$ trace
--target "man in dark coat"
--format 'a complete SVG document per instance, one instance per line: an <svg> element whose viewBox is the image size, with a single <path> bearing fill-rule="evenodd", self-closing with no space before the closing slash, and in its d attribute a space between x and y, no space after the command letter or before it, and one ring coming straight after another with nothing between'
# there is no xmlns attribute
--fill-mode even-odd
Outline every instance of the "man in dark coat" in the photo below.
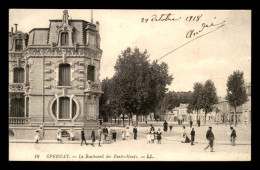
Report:
<svg viewBox="0 0 260 170"><path fill-rule="evenodd" d="M168 122L167 124L166 119L163 125L164 125L164 131L167 132L168 128Z"/></svg>
<svg viewBox="0 0 260 170"><path fill-rule="evenodd" d="M206 134L206 137L209 142L209 145L205 148L204 149L205 152L207 148L210 147L211 148L211 152L214 152L213 148L214 140L215 140L214 135L212 131L212 127L209 127L209 129Z"/></svg>
<svg viewBox="0 0 260 170"><path fill-rule="evenodd" d="M106 126L103 128L104 139L105 141L108 135L108 130Z"/></svg>
<svg viewBox="0 0 260 170"><path fill-rule="evenodd" d="M134 136L135 141L137 138L137 130L136 125L133 130Z"/></svg>
<svg viewBox="0 0 260 170"><path fill-rule="evenodd" d="M191 136L191 145L194 145L195 136L195 132L193 127L192 130L190 134Z"/></svg>
<svg viewBox="0 0 260 170"><path fill-rule="evenodd" d="M155 130L152 124L151 125L150 132L152 131L156 131Z"/></svg>
<svg viewBox="0 0 260 170"><path fill-rule="evenodd" d="M92 129L91 135L92 143L91 145L94 147L95 137L96 139L95 135L95 131L93 126Z"/></svg>
<svg viewBox="0 0 260 170"><path fill-rule="evenodd" d="M81 137L82 141L81 142L81 147L83 142L84 141L86 145L87 145L86 141L85 136L84 128L82 128L81 133Z"/></svg>
<svg viewBox="0 0 260 170"><path fill-rule="evenodd" d="M200 127L200 118L198 121L198 127Z"/></svg>
<svg viewBox="0 0 260 170"><path fill-rule="evenodd" d="M192 128L193 121L191 119L190 122L190 128Z"/></svg>
<svg viewBox="0 0 260 170"><path fill-rule="evenodd" d="M234 128L232 127L230 127L231 133L230 137L231 143L234 147L235 145L235 139L237 136L236 137L236 132Z"/></svg>

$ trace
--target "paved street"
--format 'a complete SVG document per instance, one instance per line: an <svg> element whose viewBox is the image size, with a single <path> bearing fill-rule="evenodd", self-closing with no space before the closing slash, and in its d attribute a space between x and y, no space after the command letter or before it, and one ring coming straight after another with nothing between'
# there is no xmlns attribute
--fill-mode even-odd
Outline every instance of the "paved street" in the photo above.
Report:
<svg viewBox="0 0 260 170"><path fill-rule="evenodd" d="M71 161L75 160L82 161L122 161L126 160L131 161L158 161L162 160L166 161L196 161L194 160L207 161L211 160L214 161L231 161L240 160L249 161L251 158L251 132L249 127L236 127L238 137L236 146L231 146L229 142L228 131L228 126L221 125L217 126L213 126L213 130L216 139L214 148L215 152L210 152L210 150L204 151L203 149L207 144L205 137L207 126L195 127L196 132L195 145L191 147L190 143L181 143L181 127L174 127L173 132L163 132L162 137L162 144L147 144L146 141L145 132L150 128L146 127L138 127L139 133L138 140L133 140L133 135L131 134L130 139L122 141L120 131L121 131L119 127L111 127L116 130L118 134L118 139L115 143L107 144L103 144L102 147L88 145L80 146L79 141L71 142L69 143L65 141L62 145L54 140L48 143L42 141L38 144L30 143L17 143L11 141L9 149L10 151L10 159L15 160L37 160L60 161ZM189 126L186 131L190 131ZM159 128L155 126L156 130Z"/></svg>

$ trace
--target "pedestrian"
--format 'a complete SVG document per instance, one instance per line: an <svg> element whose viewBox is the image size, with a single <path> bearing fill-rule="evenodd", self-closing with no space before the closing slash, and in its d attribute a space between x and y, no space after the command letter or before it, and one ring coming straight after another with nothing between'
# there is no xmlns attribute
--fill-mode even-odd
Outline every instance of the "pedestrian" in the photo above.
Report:
<svg viewBox="0 0 260 170"><path fill-rule="evenodd" d="M98 131L98 135L99 145L97 146L101 147L102 131L100 125Z"/></svg>
<svg viewBox="0 0 260 170"><path fill-rule="evenodd" d="M155 131L151 131L150 135L151 143L154 143L155 135Z"/></svg>
<svg viewBox="0 0 260 170"><path fill-rule="evenodd" d="M150 132L152 131L156 131L155 130L152 124L151 123Z"/></svg>
<svg viewBox="0 0 260 170"><path fill-rule="evenodd" d="M178 123L180 126L180 119L178 119Z"/></svg>
<svg viewBox="0 0 260 170"><path fill-rule="evenodd" d="M74 141L74 129L72 127L69 132L70 135L69 140Z"/></svg>
<svg viewBox="0 0 260 170"><path fill-rule="evenodd" d="M107 127L105 126L103 129L103 135L104 143L105 143L107 139L108 131Z"/></svg>
<svg viewBox="0 0 260 170"><path fill-rule="evenodd" d="M191 145L194 145L195 136L195 132L193 127L192 130L190 134L191 136Z"/></svg>
<svg viewBox="0 0 260 170"><path fill-rule="evenodd" d="M57 135L57 141L58 141L62 142L61 135L61 130L62 129L58 128Z"/></svg>
<svg viewBox="0 0 260 170"><path fill-rule="evenodd" d="M190 120L190 128L192 128L193 122L194 121Z"/></svg>
<svg viewBox="0 0 260 170"><path fill-rule="evenodd" d="M185 128L185 126L183 126L182 135L182 141L180 142L185 143L189 143L190 141L190 140L187 135Z"/></svg>
<svg viewBox="0 0 260 170"><path fill-rule="evenodd" d="M113 130L112 137L112 138L114 141L115 143L116 141L116 134L115 130Z"/></svg>
<svg viewBox="0 0 260 170"><path fill-rule="evenodd" d="M40 139L40 131L38 129L34 132L36 132L34 140L35 140L35 144L36 142L37 144Z"/></svg>
<svg viewBox="0 0 260 170"><path fill-rule="evenodd" d="M81 133L81 141L82 139L81 143L81 147L83 142L84 141L87 146L87 143L85 137L85 133L84 128L82 128Z"/></svg>
<svg viewBox="0 0 260 170"><path fill-rule="evenodd" d="M166 119L163 125L164 127L164 131L167 132L168 128L168 122L167 124Z"/></svg>
<svg viewBox="0 0 260 170"><path fill-rule="evenodd" d="M137 138L137 130L136 125L133 129L134 136L134 140L138 139Z"/></svg>
<svg viewBox="0 0 260 170"><path fill-rule="evenodd" d="M157 138L158 144L161 144L161 141L162 137L161 136L162 132L160 131L160 127L157 132Z"/></svg>
<svg viewBox="0 0 260 170"><path fill-rule="evenodd" d="M237 136L236 137L236 132L234 128L232 127L230 127L231 132L230 137L230 139L232 146L235 146L235 140Z"/></svg>
<svg viewBox="0 0 260 170"><path fill-rule="evenodd" d="M91 144L94 148L95 136L95 132L94 127L92 127L91 137L92 141L92 144Z"/></svg>
<svg viewBox="0 0 260 170"><path fill-rule="evenodd" d="M180 124L182 124L182 120L180 120Z"/></svg>
<svg viewBox="0 0 260 170"><path fill-rule="evenodd" d="M151 132L147 132L147 144L151 143Z"/></svg>
<svg viewBox="0 0 260 170"><path fill-rule="evenodd" d="M212 127L209 127L209 129L206 134L206 139L209 141L209 145L205 148L204 149L205 152L207 148L210 147L211 148L211 152L214 152L213 148L215 137L214 139L214 135L212 131Z"/></svg>
<svg viewBox="0 0 260 170"><path fill-rule="evenodd" d="M125 128L123 126L122 135L122 140L125 140L125 134L126 136L125 132Z"/></svg>
<svg viewBox="0 0 260 170"><path fill-rule="evenodd" d="M198 121L198 127L200 127L200 118Z"/></svg>
<svg viewBox="0 0 260 170"><path fill-rule="evenodd" d="M126 134L126 138L129 138L130 136L130 130L129 126L126 126L126 132L125 130Z"/></svg>

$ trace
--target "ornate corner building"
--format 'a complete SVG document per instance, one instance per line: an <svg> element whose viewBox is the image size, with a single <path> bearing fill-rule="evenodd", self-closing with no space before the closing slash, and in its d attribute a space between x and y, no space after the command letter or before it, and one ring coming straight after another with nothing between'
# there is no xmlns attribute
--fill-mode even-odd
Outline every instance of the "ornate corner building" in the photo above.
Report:
<svg viewBox="0 0 260 170"><path fill-rule="evenodd" d="M102 93L99 77L100 63L102 52L100 48L99 21L95 24L82 20L68 20L68 10L64 10L62 20L50 20L49 28L34 28L28 34L17 30L17 23L14 31L9 32L9 128L14 134L14 138L24 138L33 139L35 129L41 125L44 127L44 139L56 139L56 132L59 127L63 130L68 130L72 126L78 135L80 130L83 126L87 130L98 126L99 112L99 98Z"/></svg>

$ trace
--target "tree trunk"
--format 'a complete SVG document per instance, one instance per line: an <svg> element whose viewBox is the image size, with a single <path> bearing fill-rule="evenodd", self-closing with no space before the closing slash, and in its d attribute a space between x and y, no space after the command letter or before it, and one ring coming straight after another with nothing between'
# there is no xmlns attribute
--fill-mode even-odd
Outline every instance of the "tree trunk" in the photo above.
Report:
<svg viewBox="0 0 260 170"><path fill-rule="evenodd" d="M205 112L204 123L206 126L206 118L207 112Z"/></svg>
<svg viewBox="0 0 260 170"><path fill-rule="evenodd" d="M136 125L138 128L138 115L136 115Z"/></svg>
<svg viewBox="0 0 260 170"><path fill-rule="evenodd" d="M129 127L130 125L130 114L128 118L129 120L128 119L129 122Z"/></svg>
<svg viewBox="0 0 260 170"><path fill-rule="evenodd" d="M197 114L197 118L196 119L198 123L198 110L196 110Z"/></svg>
<svg viewBox="0 0 260 170"><path fill-rule="evenodd" d="M234 125L235 127L237 122L236 111L236 107L234 107L234 115L233 122L234 120Z"/></svg>
<svg viewBox="0 0 260 170"><path fill-rule="evenodd" d="M118 117L118 125L119 123L120 117Z"/></svg>
<svg viewBox="0 0 260 170"><path fill-rule="evenodd" d="M124 125L124 113L123 115L123 127Z"/></svg>
<svg viewBox="0 0 260 170"><path fill-rule="evenodd" d="M115 118L115 125L116 123L116 116Z"/></svg>

